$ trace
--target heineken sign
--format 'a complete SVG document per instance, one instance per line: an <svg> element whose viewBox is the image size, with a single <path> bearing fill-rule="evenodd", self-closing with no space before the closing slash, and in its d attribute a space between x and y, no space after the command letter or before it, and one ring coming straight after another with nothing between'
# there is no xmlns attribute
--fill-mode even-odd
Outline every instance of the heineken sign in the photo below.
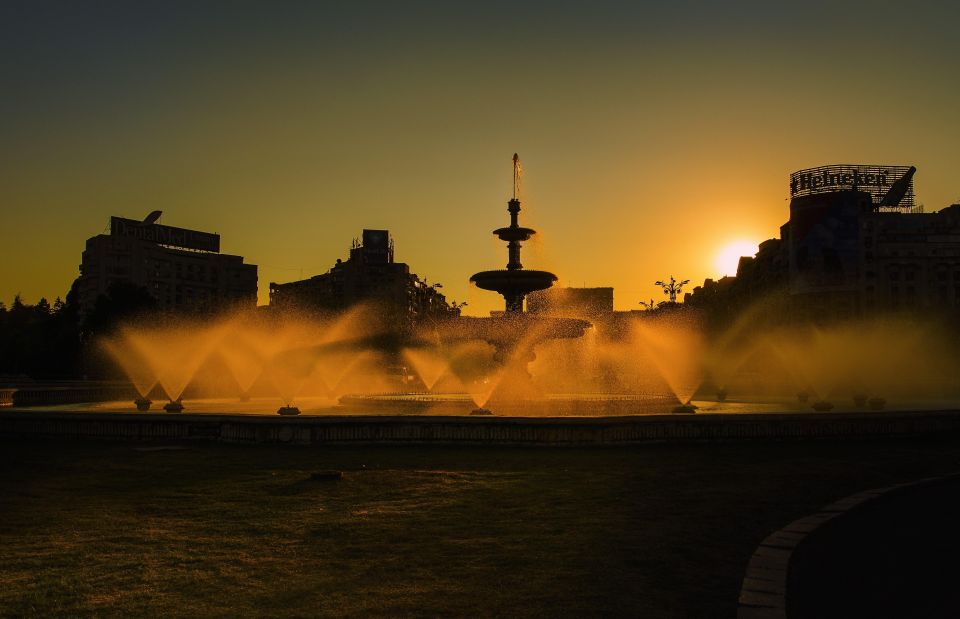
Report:
<svg viewBox="0 0 960 619"><path fill-rule="evenodd" d="M139 221L117 217L111 217L111 235L133 237L141 240L169 246L211 252L219 252L220 244L220 237L216 234Z"/></svg>
<svg viewBox="0 0 960 619"><path fill-rule="evenodd" d="M858 190L871 194L874 204L879 205L897 181L910 173L910 166L893 166L846 164L819 167L797 171L790 175L790 197L796 197L847 190ZM912 175L911 175L903 198L900 202L900 206L913 207L914 197Z"/></svg>

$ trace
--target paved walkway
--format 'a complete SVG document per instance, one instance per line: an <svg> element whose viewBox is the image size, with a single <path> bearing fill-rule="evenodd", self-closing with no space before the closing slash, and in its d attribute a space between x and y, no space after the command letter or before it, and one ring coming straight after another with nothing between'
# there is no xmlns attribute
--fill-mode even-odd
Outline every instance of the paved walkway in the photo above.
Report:
<svg viewBox="0 0 960 619"><path fill-rule="evenodd" d="M958 562L960 558L960 479L952 478L942 482L901 489L877 500L869 501L839 517L825 522L798 547L791 560L787 591L787 617L835 617L908 617L943 618L960 616L960 589L957 585Z"/></svg>

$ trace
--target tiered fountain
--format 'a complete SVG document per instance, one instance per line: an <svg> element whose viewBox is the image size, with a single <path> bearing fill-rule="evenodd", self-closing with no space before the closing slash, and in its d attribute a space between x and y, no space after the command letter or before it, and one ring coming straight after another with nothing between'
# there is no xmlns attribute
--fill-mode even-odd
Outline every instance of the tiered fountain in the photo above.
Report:
<svg viewBox="0 0 960 619"><path fill-rule="evenodd" d="M528 382L522 390L531 395L535 393L530 382L526 365L535 359L534 345L552 339L581 337L591 325L585 320L562 318L532 317L523 311L525 299L529 293L550 288L558 279L555 274L545 271L524 269L520 258L521 242L527 241L537 231L519 225L518 219L521 208L520 196L521 167L518 155L513 155L513 196L508 202L507 210L510 215L510 225L493 231L496 236L507 243L508 261L505 269L477 272L469 281L482 289L497 292L505 298L505 310L502 316L461 319L457 327L463 336L486 340L496 348L495 360L504 366L503 371L514 374L515 379ZM481 408L474 412L483 413L487 410Z"/></svg>
<svg viewBox="0 0 960 619"><path fill-rule="evenodd" d="M521 242L528 240L536 231L530 228L520 227L517 222L521 208L519 194L521 169L518 154L513 155L514 178L512 199L507 204L511 219L510 227L495 229L492 233L508 243L508 262L505 270L483 271L475 274L470 278L470 282L485 290L498 292L505 298L505 313L511 315L523 313L524 302L526 295L532 292L549 288L558 280L553 273L536 270L525 270L520 259Z"/></svg>

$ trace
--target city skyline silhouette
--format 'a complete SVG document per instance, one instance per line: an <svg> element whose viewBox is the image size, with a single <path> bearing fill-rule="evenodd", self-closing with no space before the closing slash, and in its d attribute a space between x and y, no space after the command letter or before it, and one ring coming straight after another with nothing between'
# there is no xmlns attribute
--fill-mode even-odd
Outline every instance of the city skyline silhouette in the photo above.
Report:
<svg viewBox="0 0 960 619"><path fill-rule="evenodd" d="M798 169L841 161L877 161L918 166L917 196L930 211L956 202L957 128L952 112L957 93L948 28L958 9L930 4L901 20L900 7L855 4L797 11L751 2L720 7L604 4L587 8L498 4L456 9L437 3L322 8L294 2L284 12L249 4L233 5L226 20L215 5L144 7L107 3L85 8L61 5L49 10L15 2L2 8L3 81L17 94L0 103L7 135L0 149L4 205L0 218L10 252L32 260L0 265L0 299L64 296L74 276L83 240L101 231L111 214L134 218L162 209L173 224L222 234L226 250L260 266L259 303L267 303L269 281L285 282L326 271L362 228L390 229L414 271L444 285L449 297L470 302L464 311L481 316L499 304L468 286L469 275L498 257L497 243L478 232L500 226L502 202L510 190L508 154L518 150L528 165L524 220L542 233L525 249L532 262L560 277L559 285L613 286L617 310L633 309L654 294L665 269L697 283L723 274L716 257L732 245L748 247L774 236L787 215L788 175ZM657 230L684 221L684 237L665 239Z"/></svg>

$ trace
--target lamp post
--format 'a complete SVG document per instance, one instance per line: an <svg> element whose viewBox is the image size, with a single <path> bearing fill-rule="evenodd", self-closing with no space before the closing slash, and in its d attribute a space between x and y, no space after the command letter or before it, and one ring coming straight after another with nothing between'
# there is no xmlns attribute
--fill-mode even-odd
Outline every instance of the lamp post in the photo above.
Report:
<svg viewBox="0 0 960 619"><path fill-rule="evenodd" d="M655 284L661 287L665 295L667 295L670 303L676 303L677 296L681 293L683 286L689 283L689 280L683 280L678 282L673 276L670 276L669 281L658 280Z"/></svg>

